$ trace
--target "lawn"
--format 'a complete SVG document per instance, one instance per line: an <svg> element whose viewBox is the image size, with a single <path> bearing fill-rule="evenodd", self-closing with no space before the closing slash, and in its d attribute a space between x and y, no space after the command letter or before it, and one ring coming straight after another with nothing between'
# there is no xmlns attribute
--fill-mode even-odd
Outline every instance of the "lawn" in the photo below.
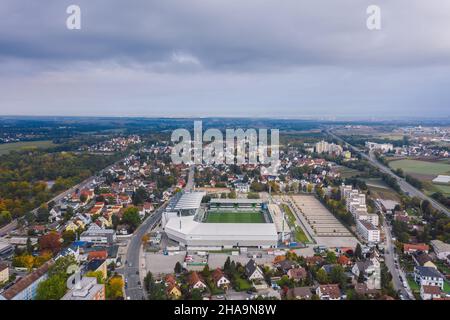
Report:
<svg viewBox="0 0 450 320"><path fill-rule="evenodd" d="M308 243L310 242L308 238L303 230L300 226L296 225L296 220L294 215L290 209L286 204L282 204L283 209L289 218L287 220L289 225L294 232L295 236L295 241L299 242Z"/></svg>
<svg viewBox="0 0 450 320"><path fill-rule="evenodd" d="M265 221L262 213L261 212L231 211L232 212L224 211L219 211L213 212L209 211L206 218L206 223L264 223Z"/></svg>
<svg viewBox="0 0 450 320"><path fill-rule="evenodd" d="M416 160L406 159L398 160L389 162L389 166L394 169L401 168L405 173L427 175L437 175L441 174L442 175L450 173L450 164L442 162L431 162Z"/></svg>
<svg viewBox="0 0 450 320"><path fill-rule="evenodd" d="M447 280L446 282L445 280L444 285L443 291L448 294L450 294L450 284Z"/></svg>
<svg viewBox="0 0 450 320"><path fill-rule="evenodd" d="M12 151L17 151L28 148L47 148L55 146L56 144L49 140L44 140L40 141L30 141L18 142L12 143L0 144L0 155L6 154Z"/></svg>
<svg viewBox="0 0 450 320"><path fill-rule="evenodd" d="M412 291L415 292L420 292L420 288L418 284L417 284L412 277L408 276L407 278L408 284Z"/></svg>
<svg viewBox="0 0 450 320"><path fill-rule="evenodd" d="M340 173L342 178L348 178L361 174L361 172L357 170L349 168L343 166L338 169Z"/></svg>

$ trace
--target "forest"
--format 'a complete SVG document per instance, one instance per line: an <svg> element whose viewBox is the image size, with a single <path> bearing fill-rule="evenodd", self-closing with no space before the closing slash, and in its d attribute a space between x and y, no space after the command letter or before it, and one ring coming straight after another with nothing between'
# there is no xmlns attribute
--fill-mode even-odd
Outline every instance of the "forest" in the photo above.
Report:
<svg viewBox="0 0 450 320"><path fill-rule="evenodd" d="M119 155L111 156L84 154L75 154L68 152L59 152L49 153L43 150L29 150L21 152L12 152L6 155L0 156L0 226L3 225L37 207L49 200L58 193L80 182L117 160Z"/></svg>

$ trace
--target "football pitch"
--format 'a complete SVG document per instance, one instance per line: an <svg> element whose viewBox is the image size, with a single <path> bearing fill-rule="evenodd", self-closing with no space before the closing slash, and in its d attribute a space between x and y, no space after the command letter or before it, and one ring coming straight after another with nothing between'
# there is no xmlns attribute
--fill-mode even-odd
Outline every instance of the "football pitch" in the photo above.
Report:
<svg viewBox="0 0 450 320"><path fill-rule="evenodd" d="M260 212L234 211L216 211L212 212L210 211L207 215L205 223L264 223L265 221L263 215L264 214Z"/></svg>

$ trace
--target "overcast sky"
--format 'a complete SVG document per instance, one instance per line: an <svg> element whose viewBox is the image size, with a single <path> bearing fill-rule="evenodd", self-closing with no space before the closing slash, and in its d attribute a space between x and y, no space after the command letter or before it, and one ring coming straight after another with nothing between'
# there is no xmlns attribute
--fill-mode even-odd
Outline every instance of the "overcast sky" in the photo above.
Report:
<svg viewBox="0 0 450 320"><path fill-rule="evenodd" d="M338 0L137 0L133 1L97 0L1 0L0 5L0 114L11 115L204 116L347 117L450 117L450 1L446 0ZM366 28L367 8L371 3L381 7L381 31L371 31ZM81 30L66 29L67 8L71 3L81 6Z"/></svg>

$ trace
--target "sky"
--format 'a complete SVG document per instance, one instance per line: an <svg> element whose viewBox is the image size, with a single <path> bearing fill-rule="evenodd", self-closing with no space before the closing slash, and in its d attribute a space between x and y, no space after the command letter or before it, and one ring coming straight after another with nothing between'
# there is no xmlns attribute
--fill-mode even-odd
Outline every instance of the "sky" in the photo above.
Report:
<svg viewBox="0 0 450 320"><path fill-rule="evenodd" d="M329 119L346 117L377 118L427 117L450 118L450 1L446 0L339 0L136 0L132 1L104 0L1 0L0 5L0 115L124 116L206 117L210 116L300 118L324 118ZM81 30L70 30L66 28L67 7L73 3L81 7ZM374 4L381 8L381 30L369 30L366 25L368 6Z"/></svg>

